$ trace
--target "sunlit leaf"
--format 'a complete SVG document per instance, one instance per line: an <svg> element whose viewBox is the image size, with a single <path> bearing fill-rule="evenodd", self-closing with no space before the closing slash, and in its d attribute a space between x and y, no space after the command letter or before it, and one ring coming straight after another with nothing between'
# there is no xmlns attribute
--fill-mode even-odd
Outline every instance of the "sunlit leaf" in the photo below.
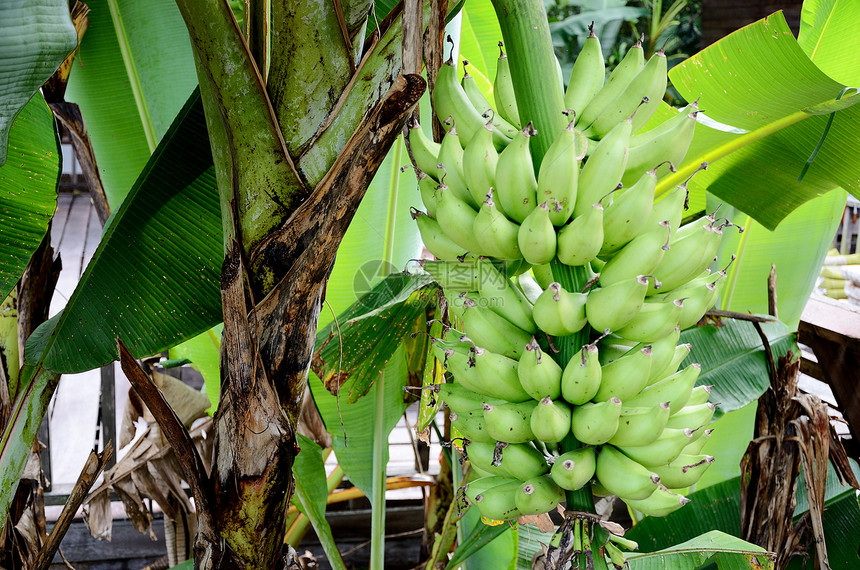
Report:
<svg viewBox="0 0 860 570"><path fill-rule="evenodd" d="M773 568L773 558L762 548L722 532L714 530L682 543L657 552L647 553L630 553L626 556L632 570L662 570L666 568L677 570L695 570L707 562L714 562L717 568L728 570L744 570L750 568L759 568L766 570Z"/></svg>

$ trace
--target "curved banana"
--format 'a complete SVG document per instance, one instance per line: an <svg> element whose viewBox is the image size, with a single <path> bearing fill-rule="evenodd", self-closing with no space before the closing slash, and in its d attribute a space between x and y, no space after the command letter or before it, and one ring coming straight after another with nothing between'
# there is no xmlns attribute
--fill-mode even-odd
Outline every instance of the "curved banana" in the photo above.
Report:
<svg viewBox="0 0 860 570"><path fill-rule="evenodd" d="M493 115L492 122L492 126L508 137L512 137L518 129L502 118L499 114L495 113L493 107L484 96L473 77L469 75L466 69L468 61L463 59L464 71L464 75L461 81L461 86L477 112L483 117L489 114Z"/></svg>
<svg viewBox="0 0 860 570"><path fill-rule="evenodd" d="M681 454L673 461L665 465L654 467L654 471L659 475L663 484L668 487L677 489L691 486L697 482L714 461L714 457L707 455L687 455Z"/></svg>
<svg viewBox="0 0 860 570"><path fill-rule="evenodd" d="M644 52L641 45L641 41L637 41L628 51L609 76L605 83L584 108L577 118L577 126L583 131L589 127L606 108L611 103L624 91L627 86L636 76L644 66Z"/></svg>
<svg viewBox="0 0 860 570"><path fill-rule="evenodd" d="M483 417L465 415L461 416L455 413L450 413L450 420L453 428L465 438L472 442L491 443L495 443L496 439L489 434L486 422Z"/></svg>
<svg viewBox="0 0 860 570"><path fill-rule="evenodd" d="M714 430L712 429L706 429L700 437L683 448L681 455L696 455L700 454L702 450L709 440Z"/></svg>
<svg viewBox="0 0 860 570"><path fill-rule="evenodd" d="M413 218L416 222L425 247L432 255L438 259L452 262L469 255L469 251L454 242L442 229L437 221L419 210L413 210L411 214Z"/></svg>
<svg viewBox="0 0 860 570"><path fill-rule="evenodd" d="M600 387L593 399L597 402L607 401L611 398L618 398L623 402L636 395L645 387L649 376L651 364L651 346L646 346L640 350L634 351L603 366L602 370Z"/></svg>
<svg viewBox="0 0 860 570"><path fill-rule="evenodd" d="M572 215L576 199L581 156L578 149L585 144L583 135L573 127L573 120L561 131L550 146L542 160L537 179L537 200L541 202L545 201L550 205L549 218L554 226L563 226ZM582 142L577 141L582 138Z"/></svg>
<svg viewBox="0 0 860 570"><path fill-rule="evenodd" d="M583 347L581 353L581 359L573 358L568 362L564 369L561 382L561 394L566 401L577 406L583 405L594 397L597 393L601 383L602 369L598 356L598 347L594 344L590 344Z"/></svg>
<svg viewBox="0 0 860 570"><path fill-rule="evenodd" d="M436 389L439 397L445 404L450 409L459 415L483 415L483 402L494 403L504 403L502 399L481 394L470 390L458 382L438 384Z"/></svg>
<svg viewBox="0 0 860 570"><path fill-rule="evenodd" d="M474 209L477 209L479 202L474 199L469 191L463 172L463 159L464 151L455 124L452 123L451 127L443 137L438 157L437 170L441 170L439 177L458 198Z"/></svg>
<svg viewBox="0 0 860 570"><path fill-rule="evenodd" d="M517 133L509 145L500 153L495 172L496 190L496 197L501 210L511 219L519 223L523 222L536 206L536 197L537 183L529 147L529 139L537 133L530 123L526 127Z"/></svg>
<svg viewBox="0 0 860 570"><path fill-rule="evenodd" d="M608 443L616 446L631 446L646 445L656 440L663 431L669 418L669 407L668 402L664 402L654 407L622 407L618 430Z"/></svg>
<svg viewBox="0 0 860 570"><path fill-rule="evenodd" d="M557 235L557 254L559 261L570 266L578 266L587 264L597 257L603 242L603 206L599 203L595 203L589 210L576 216L573 221L561 228Z"/></svg>
<svg viewBox="0 0 860 570"><path fill-rule="evenodd" d="M701 370L701 364L694 363L680 371L643 388L637 395L627 401L628 406L655 406L664 401L670 401L671 413L675 414L685 406Z"/></svg>
<svg viewBox="0 0 860 570"><path fill-rule="evenodd" d="M535 438L530 426L531 415L538 402L533 401L518 403L509 403L496 405L484 404L484 419L488 432L495 440L510 443L526 443Z"/></svg>
<svg viewBox="0 0 860 570"><path fill-rule="evenodd" d="M517 373L518 361L503 355L492 352L481 347L476 347L474 351L474 366L478 375L479 393L488 393L510 402L524 402L533 399L522 387Z"/></svg>
<svg viewBox="0 0 860 570"><path fill-rule="evenodd" d="M619 185L627 160L629 143L632 131L632 120L627 119L615 126L597 145L588 157L579 175L576 201L574 211L576 217L583 215L594 203L598 202Z"/></svg>
<svg viewBox="0 0 860 570"><path fill-rule="evenodd" d="M564 99L566 109L572 109L579 115L603 86L605 78L605 64L599 40L593 32L593 26L589 26L589 34L584 42L583 47L576 59L572 69Z"/></svg>
<svg viewBox="0 0 860 570"><path fill-rule="evenodd" d="M419 170L416 173L420 195L427 214L432 218L436 218L437 192L437 182L423 171Z"/></svg>
<svg viewBox="0 0 860 570"><path fill-rule="evenodd" d="M660 371L667 367L673 359L678 341L680 336L680 328L675 326L675 329L668 334L654 341L643 341L636 345L633 349L640 349L647 345L651 346L652 353L651 372L648 383L650 384L655 372ZM667 376L675 371L659 376L659 378Z"/></svg>
<svg viewBox="0 0 860 570"><path fill-rule="evenodd" d="M667 195L656 200L652 208L651 214L646 223L646 227L652 227L662 221L668 220L671 234L673 234L678 230L683 214L687 207L688 192L686 186L682 184L676 187Z"/></svg>
<svg viewBox="0 0 860 570"><path fill-rule="evenodd" d="M553 401L549 396L541 399L533 411L530 420L530 427L536 438L546 443L559 443L571 432L571 410L565 401L557 400Z"/></svg>
<svg viewBox="0 0 860 570"><path fill-rule="evenodd" d="M501 449L501 467L505 469L510 475L522 481L545 474L549 471L549 467L543 454L530 443L514 444L500 443L496 445Z"/></svg>
<svg viewBox="0 0 860 570"><path fill-rule="evenodd" d="M518 127L521 125L513 84L509 63L506 55L502 50L503 44L499 41L500 56L497 62L497 71L495 79L493 92L497 110L506 121Z"/></svg>
<svg viewBox="0 0 860 570"><path fill-rule="evenodd" d="M609 286L591 290L587 296L586 307L586 316L592 327L596 330L618 330L631 321L641 309L649 283L649 276L639 274L637 277L620 281Z"/></svg>
<svg viewBox="0 0 860 570"><path fill-rule="evenodd" d="M495 312L526 332L533 333L537 332L537 328L532 316L532 305L504 274L498 270L489 260L483 259L476 262L475 266L479 273L478 285L477 290L482 300Z"/></svg>
<svg viewBox="0 0 860 570"><path fill-rule="evenodd" d="M612 201L605 209L603 222L604 228L604 239L601 249L601 254L614 253L643 232L654 227L646 225L651 213L657 180L656 171L652 170L644 174L630 187L613 195Z"/></svg>
<svg viewBox="0 0 860 570"><path fill-rule="evenodd" d="M671 301L645 302L635 317L623 327L615 332L621 337L638 341L645 341L651 338L658 338L668 335L678 326L684 303L684 298Z"/></svg>
<svg viewBox="0 0 860 570"><path fill-rule="evenodd" d="M523 388L533 399L539 400L548 396L551 401L560 397L562 369L550 356L542 352L534 337L530 341L525 347L525 351L520 358L517 371L520 382ZM548 442L545 438L538 438Z"/></svg>
<svg viewBox="0 0 860 570"><path fill-rule="evenodd" d="M501 446L507 445L502 443L483 443L470 441L464 448L467 456L473 468L492 476L506 477L512 477L501 465Z"/></svg>
<svg viewBox="0 0 860 570"><path fill-rule="evenodd" d="M513 482L522 483L512 477L500 476L483 476L470 481L464 486L464 494L470 504L477 504L479 495L483 494L487 490L502 485L508 484Z"/></svg>
<svg viewBox="0 0 860 570"><path fill-rule="evenodd" d="M530 342L531 334L518 327L491 309L477 306L466 300L466 310L461 318L465 332L476 344L489 350L515 359L521 356L525 346Z"/></svg>
<svg viewBox="0 0 860 570"><path fill-rule="evenodd" d="M452 241L467 251L479 255L483 254L473 232L474 223L477 213L472 207L461 199L443 182L437 187L437 204L436 209L437 219L441 228Z"/></svg>
<svg viewBox="0 0 860 570"><path fill-rule="evenodd" d="M414 127L409 130L409 142L412 155L419 170L434 178L438 182L439 179L436 166L439 162L438 157L441 148L441 144L435 142L425 135L419 124L416 122Z"/></svg>
<svg viewBox="0 0 860 570"><path fill-rule="evenodd" d="M628 159L622 179L622 183L629 184L634 182L645 172L654 169L658 177L662 176L671 168L658 166L667 163L677 165L682 162L692 141L697 121L697 111L690 105L673 117L653 129L632 137L628 154Z"/></svg>
<svg viewBox="0 0 860 570"><path fill-rule="evenodd" d="M663 221L654 229L637 236L623 247L619 252L606 262L600 272L600 284L605 287L621 281L641 275L648 275L652 273L659 263L668 247L669 225L667 221Z"/></svg>
<svg viewBox="0 0 860 570"><path fill-rule="evenodd" d="M690 353L692 346L689 342L675 347L670 360L661 370L652 370L649 380L649 385L661 380L675 373L678 369L680 365L687 357Z"/></svg>
<svg viewBox="0 0 860 570"><path fill-rule="evenodd" d="M696 406L708 403L712 386L706 385L701 385L694 387L688 400L685 407Z"/></svg>
<svg viewBox="0 0 860 570"><path fill-rule="evenodd" d="M686 405L671 415L667 423L667 427L678 429L688 428L695 430L701 427L708 425L715 413L716 405L710 402L706 402L702 404Z"/></svg>
<svg viewBox="0 0 860 570"><path fill-rule="evenodd" d="M600 445L607 442L615 433L618 427L622 403L617 397L606 401L597 403L588 403L574 407L571 416L571 423L572 431L577 440L583 443L593 445Z"/></svg>
<svg viewBox="0 0 860 570"><path fill-rule="evenodd" d="M521 223L518 233L518 246L525 260L532 265L543 265L549 263L556 256L557 241L556 232L550 219L548 202L543 202L531 211Z"/></svg>
<svg viewBox="0 0 860 570"><path fill-rule="evenodd" d="M685 447L697 439L696 435L691 429L678 429L666 428L657 440L647 445L639 446L624 446L617 448L628 457L645 466L651 468L655 466L664 465L669 463L677 458Z"/></svg>
<svg viewBox="0 0 860 570"><path fill-rule="evenodd" d="M462 155L463 175L472 199L480 205L487 197L495 183L495 173L499 156L492 142L492 125L488 122L473 138L465 148Z"/></svg>
<svg viewBox="0 0 860 570"><path fill-rule="evenodd" d="M675 235L669 244L669 248L654 271L655 277L663 284L664 290L672 290L684 284L697 276L707 267L711 264L718 249L722 235L720 228L707 224L682 235ZM656 290L651 289L648 294L655 294Z"/></svg>
<svg viewBox="0 0 860 570"><path fill-rule="evenodd" d="M480 512L482 516L492 520L514 520L523 514L517 509L515 497L522 483L517 480L513 480L487 489L475 497L474 503Z"/></svg>
<svg viewBox="0 0 860 570"><path fill-rule="evenodd" d="M554 336L569 336L579 331L586 325L585 306L587 295L580 293L570 293L563 289L559 283L553 282L538 298L534 305L532 314L535 322L540 330Z"/></svg>
<svg viewBox="0 0 860 570"><path fill-rule="evenodd" d="M623 499L635 499L640 500L649 497L655 490L660 481L659 477L640 463L628 457L615 448L607 445L602 447L597 457L595 475L602 486L611 493Z"/></svg>
<svg viewBox="0 0 860 570"><path fill-rule="evenodd" d="M530 479L521 486L519 491L515 496L515 503L518 510L525 515L534 515L546 513L552 511L565 498L563 490L556 484L550 476L546 475Z"/></svg>
<svg viewBox="0 0 860 570"><path fill-rule="evenodd" d="M665 516L677 510L691 501L682 495L669 491L665 486L661 485L656 489L652 495L645 499L639 500L629 499L625 499L625 503L646 515L660 517Z"/></svg>
<svg viewBox="0 0 860 570"><path fill-rule="evenodd" d="M596 468L596 459L594 447L583 447L563 454L556 459L550 471L550 475L559 487L566 490L578 490L591 480Z"/></svg>

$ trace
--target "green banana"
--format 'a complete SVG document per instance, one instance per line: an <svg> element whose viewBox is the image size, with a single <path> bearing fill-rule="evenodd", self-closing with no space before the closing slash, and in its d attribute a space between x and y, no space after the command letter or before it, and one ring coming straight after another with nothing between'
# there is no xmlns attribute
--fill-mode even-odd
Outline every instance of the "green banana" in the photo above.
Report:
<svg viewBox="0 0 860 570"><path fill-rule="evenodd" d="M493 107L484 96L473 77L469 75L466 69L469 63L467 60L463 60L464 70L464 75L461 81L461 85L468 98L476 110L482 117L486 117L488 114L493 115L492 122L492 126L510 138L518 129L505 120L493 110Z"/></svg>
<svg viewBox="0 0 860 570"><path fill-rule="evenodd" d="M477 213L472 207L457 196L445 183L441 182L437 189L437 204L436 209L437 219L441 228L452 241L461 247L472 253L483 255L478 242L473 232L474 223Z"/></svg>
<svg viewBox="0 0 860 570"><path fill-rule="evenodd" d="M454 413L450 413L450 420L453 427L465 438L472 442L487 443L493 443L497 440L489 434L487 425L484 418L476 416L461 415Z"/></svg>
<svg viewBox="0 0 860 570"><path fill-rule="evenodd" d="M524 443L536 438L530 427L531 414L539 402L533 401L518 403L509 403L496 405L484 404L484 419L488 432L495 440L510 443Z"/></svg>
<svg viewBox="0 0 860 570"><path fill-rule="evenodd" d="M556 484L550 476L546 475L527 480L520 488L519 492L515 494L515 503L518 510L525 515L536 515L546 513L552 511L565 498L563 490Z"/></svg>
<svg viewBox="0 0 860 570"><path fill-rule="evenodd" d="M635 317L623 327L615 332L621 337L638 341L645 341L651 338L658 338L668 335L678 326L684 303L684 298L671 301L645 302Z"/></svg>
<svg viewBox="0 0 860 570"><path fill-rule="evenodd" d="M669 407L668 402L664 402L654 407L622 407L618 428L615 434L608 443L616 446L633 446L646 445L656 440L664 429L669 418Z"/></svg>
<svg viewBox="0 0 860 570"><path fill-rule="evenodd" d="M675 354L676 346L680 336L680 329L677 327L668 334L654 341L644 341L634 346L633 350L643 348L647 345L651 346L652 353L651 370L648 383L650 384L655 372L666 368L670 363ZM657 379L670 375L675 370L660 377Z"/></svg>
<svg viewBox="0 0 860 570"><path fill-rule="evenodd" d="M483 517L492 520L514 520L523 514L517 509L515 497L522 483L519 481L515 480L484 490L481 494L477 495L474 502Z"/></svg>
<svg viewBox="0 0 860 570"><path fill-rule="evenodd" d="M655 406L664 401L670 401L671 413L675 414L685 406L701 370L701 365L694 363L680 371L643 388L637 395L625 402L632 406Z"/></svg>
<svg viewBox="0 0 860 570"><path fill-rule="evenodd" d="M451 127L445 134L442 141L438 157L437 170L441 170L440 178L457 197L475 210L481 202L474 199L467 185L463 171L463 159L464 151L453 120L450 116L448 120L452 121Z"/></svg>
<svg viewBox="0 0 860 570"><path fill-rule="evenodd" d="M439 397L451 410L459 415L483 415L483 402L487 402L495 404L505 402L501 399L487 396L470 390L458 382L453 382L434 385Z"/></svg>
<svg viewBox="0 0 860 570"><path fill-rule="evenodd" d="M587 136L602 136L609 131L622 120L635 113L633 120L633 132L637 131L648 121L658 108L666 91L667 81L667 60L663 50L658 50L649 59L642 69L616 98L608 104L584 133Z"/></svg>
<svg viewBox="0 0 860 570"><path fill-rule="evenodd" d="M690 353L692 345L686 343L675 347L670 360L661 370L653 370L649 378L649 385L654 383L675 373L680 365L687 357Z"/></svg>
<svg viewBox="0 0 860 570"><path fill-rule="evenodd" d="M497 259L513 260L521 258L522 254L519 248L517 239L519 226L509 220L500 212L492 198L492 188L481 206L474 221L473 232L480 247L491 256Z"/></svg>
<svg viewBox="0 0 860 570"><path fill-rule="evenodd" d="M419 169L416 173L419 189L423 205L425 206L426 212L430 217L435 219L436 214L437 196L437 182L431 177Z"/></svg>
<svg viewBox="0 0 860 570"><path fill-rule="evenodd" d="M537 179L537 200L556 205L550 208L549 215L550 220L554 226L563 226L568 220L572 214L576 199L581 156L579 150L585 143L582 133L574 129L572 120L566 128L561 131L547 151L541 163ZM582 138L582 142L577 141Z"/></svg>
<svg viewBox="0 0 860 570"><path fill-rule="evenodd" d="M604 239L601 249L603 255L616 252L646 229L657 229L652 226L646 226L652 209L657 179L656 172L652 170L643 174L633 186L613 195L612 203L605 207L603 224L604 228Z"/></svg>
<svg viewBox="0 0 860 570"><path fill-rule="evenodd" d="M542 398L535 408L530 419L530 427L536 438L544 442L553 443L560 443L571 431L571 410L565 401L558 400L554 401L549 397Z"/></svg>
<svg viewBox="0 0 860 570"><path fill-rule="evenodd" d="M574 407L572 411L571 420L572 431L577 440L583 443L593 445L600 445L610 440L615 433L618 427L622 403L617 397L606 401L597 403L588 403Z"/></svg>
<svg viewBox="0 0 860 570"><path fill-rule="evenodd" d="M555 460L550 471L550 475L559 487L566 490L578 490L591 480L594 474L596 466L595 447L583 447L564 453Z"/></svg>
<svg viewBox="0 0 860 570"><path fill-rule="evenodd" d="M492 124L488 121L482 129L478 131L470 142L464 149L462 159L462 173L471 196L476 204L482 204L495 183L495 172L499 156L492 143Z"/></svg>
<svg viewBox="0 0 860 570"><path fill-rule="evenodd" d="M639 275L634 278L620 281L609 286L591 290L587 296L586 307L586 316L588 321L594 329L615 331L623 327L635 317L643 305L649 282L649 275Z"/></svg>
<svg viewBox="0 0 860 570"><path fill-rule="evenodd" d="M447 291L453 291L457 293L478 291L482 274L478 269L479 265L477 259L465 262L427 261L420 262L422 269L433 277L440 286Z"/></svg>
<svg viewBox="0 0 860 570"><path fill-rule="evenodd" d="M614 398L618 398L623 402L639 393L646 385L650 371L652 354L650 346L646 346L640 350L632 351L626 355L603 366L602 370L600 387L593 399L597 402L602 402Z"/></svg>
<svg viewBox="0 0 860 570"><path fill-rule="evenodd" d="M685 407L695 406L708 403L712 386L706 385L698 385L691 392L690 398L688 400Z"/></svg>
<svg viewBox="0 0 860 570"><path fill-rule="evenodd" d="M599 91L593 96L577 118L577 126L582 130L587 129L608 106L623 92L627 86L639 73L644 66L644 53L640 41L631 47L610 75Z"/></svg>
<svg viewBox="0 0 860 570"><path fill-rule="evenodd" d="M698 113L689 106L677 115L651 130L632 137L628 154L628 159L622 179L622 183L629 184L637 180L644 172L654 169L658 177L673 169L672 165L680 164L683 160L692 141L697 121ZM668 162L669 166L661 167Z"/></svg>
<svg viewBox="0 0 860 570"><path fill-rule="evenodd" d="M656 199L652 208L651 214L646 223L645 227L653 227L662 221L669 220L670 235L675 233L679 227L683 213L686 208L688 196L688 192L685 185L678 185L669 194L664 197Z"/></svg>
<svg viewBox="0 0 860 570"><path fill-rule="evenodd" d="M665 290L675 289L699 275L705 268L711 264L721 241L722 231L711 224L707 224L686 233L681 234L681 227L669 243L669 248L654 271L655 276L661 283ZM654 294L657 290L651 289L648 294Z"/></svg>
<svg viewBox="0 0 860 570"><path fill-rule="evenodd" d="M678 429L666 428L660 436L653 442L647 445L639 446L624 446L617 448L631 459L647 467L651 467L668 464L679 456L685 447L697 439L696 435L691 429Z"/></svg>
<svg viewBox="0 0 860 570"><path fill-rule="evenodd" d="M595 474L601 485L611 493L623 499L634 499L639 500L647 498L653 493L660 481L658 476L640 463L628 457L617 449L608 445L602 447L597 457Z"/></svg>
<svg viewBox="0 0 860 570"><path fill-rule="evenodd" d="M468 298L465 302L466 310L461 318L463 326L469 337L476 345L497 353L513 358L519 358L531 338L530 334L512 323L491 309L477 306Z"/></svg>
<svg viewBox="0 0 860 570"><path fill-rule="evenodd" d="M714 274L708 274L698 277L675 289L666 293L664 299L670 300L675 299L685 299L679 324L683 328L687 328L696 324L715 303L725 283L725 273L721 271Z"/></svg>
<svg viewBox="0 0 860 570"><path fill-rule="evenodd" d="M532 266L531 271L535 279L535 280L542 290L548 288L550 284L554 281L550 264L545 264L547 265Z"/></svg>
<svg viewBox="0 0 860 570"><path fill-rule="evenodd" d="M535 265L543 265L549 263L556 255L557 240L555 229L549 217L549 211L548 202L543 202L533 209L521 223L518 233L518 245L524 259L529 263Z"/></svg>
<svg viewBox="0 0 860 570"><path fill-rule="evenodd" d="M682 495L669 491L665 486L660 485L650 497L641 500L625 499L625 503L646 515L661 517L665 516L677 510L691 501Z"/></svg>
<svg viewBox="0 0 860 570"><path fill-rule="evenodd" d="M522 387L517 373L518 361L509 357L489 351L481 347L476 347L474 351L474 367L478 375L478 381L480 389L479 393L487 393L510 402L524 402L533 399Z"/></svg>
<svg viewBox="0 0 860 570"><path fill-rule="evenodd" d="M506 444L501 443L482 443L469 441L464 447L467 456L473 468L479 470L492 476L511 477L507 470L501 466L501 451L500 447Z"/></svg>
<svg viewBox="0 0 860 570"><path fill-rule="evenodd" d="M526 332L533 333L537 332L537 328L532 316L533 306L506 276L496 269L490 261L484 259L476 262L475 266L479 273L479 277L477 290L481 297L495 312Z"/></svg>
<svg viewBox="0 0 860 570"><path fill-rule="evenodd" d="M616 570L622 570L630 565L627 562L625 554L614 544L611 541L604 544L605 555L609 558L611 563Z"/></svg>
<svg viewBox="0 0 860 570"><path fill-rule="evenodd" d="M493 86L494 97L496 104L496 108L503 118L510 123L517 126L521 125L513 84L509 63L506 54L502 51L503 43L499 41L500 56L497 62L497 71Z"/></svg>
<svg viewBox="0 0 860 570"><path fill-rule="evenodd" d="M600 141L588 157L579 175L576 202L574 210L574 216L581 216L595 203L599 201L617 186L621 180L627 160L629 143L632 131L632 121L628 118L617 125Z"/></svg>
<svg viewBox="0 0 860 570"><path fill-rule="evenodd" d="M457 71L450 60L442 65L438 71L436 81L432 95L433 106L438 117L444 118L453 116L460 134L462 146L468 145L468 144L485 122L479 113L475 110L465 92L457 80ZM493 139L497 149L502 148L510 142L509 138L494 128Z"/></svg>
<svg viewBox="0 0 860 570"><path fill-rule="evenodd" d="M478 495L481 495L489 489L514 482L522 483L514 478L503 476L484 476L472 480L467 483L464 488L464 494L470 504L476 504L478 501Z"/></svg>
<svg viewBox="0 0 860 570"><path fill-rule="evenodd" d="M600 283L603 287L640 275L650 275L658 265L668 247L669 226L667 221L663 221L654 230L643 233L637 236L623 247L619 252L606 262L600 272Z"/></svg>
<svg viewBox="0 0 860 570"><path fill-rule="evenodd" d="M501 210L511 219L519 223L523 222L536 206L537 181L535 177L531 155L529 149L529 139L537 134L530 122L526 127L517 133L509 145L500 153L495 172L496 189L496 197Z"/></svg>
<svg viewBox="0 0 860 570"><path fill-rule="evenodd" d="M667 426L673 428L678 429L689 428L695 430L708 424L713 417L716 407L714 403L706 402L706 403L694 405L687 405L675 412L669 419Z"/></svg>
<svg viewBox="0 0 860 570"><path fill-rule="evenodd" d="M467 249L462 247L454 242L442 229L437 221L419 210L411 210L412 217L416 222L425 247L432 255L438 259L452 262L470 255Z"/></svg>
<svg viewBox="0 0 860 570"><path fill-rule="evenodd" d="M595 259L599 252L603 242L603 206L599 203L594 203L590 209L576 216L573 221L561 228L557 235L557 254L559 261L570 266L580 266L588 263Z"/></svg>
<svg viewBox="0 0 860 570"><path fill-rule="evenodd" d="M602 369L598 357L598 349L595 343L583 346L581 353L581 359L573 358L567 363L563 372L561 383L561 394L566 401L577 406L584 404L593 398L597 393L601 383Z"/></svg>
<svg viewBox="0 0 860 570"><path fill-rule="evenodd" d="M542 475L548 472L549 468L543 454L530 443L516 444L509 444L501 442L496 446L501 449L501 457L500 461L501 467L507 471L511 476L523 481Z"/></svg>
<svg viewBox="0 0 860 570"><path fill-rule="evenodd" d="M425 135L417 121L409 131L409 143L411 152L416 164L417 168L438 181L439 180L436 166L439 162L438 157L441 148L441 144L433 141Z"/></svg>
<svg viewBox="0 0 860 570"><path fill-rule="evenodd" d="M659 475L663 484L667 487L677 489L691 486L697 482L714 461L713 456L703 455L687 455L681 454L673 461L665 465L654 467L654 471Z"/></svg>
<svg viewBox="0 0 860 570"><path fill-rule="evenodd" d="M456 349L444 349L444 358L441 358L446 369L454 376L455 380L467 389L476 393L486 395L480 378L474 366L474 360L471 352L464 353Z"/></svg>
<svg viewBox="0 0 860 570"><path fill-rule="evenodd" d="M564 99L566 108L574 110L577 114L581 113L603 86L605 78L605 68L604 59L599 40L593 32L593 26L589 26L589 35L584 42L582 49L574 62Z"/></svg>
<svg viewBox="0 0 860 570"><path fill-rule="evenodd" d="M553 336L569 336L579 331L586 325L585 306L587 295L580 293L570 293L563 289L559 283L553 282L538 298L534 305L532 315L539 329Z"/></svg>
<svg viewBox="0 0 860 570"><path fill-rule="evenodd" d="M681 455L696 455L700 454L702 450L709 440L710 437L714 430L712 429L706 429L701 436L683 448Z"/></svg>
<svg viewBox="0 0 860 570"><path fill-rule="evenodd" d="M543 354L534 337L530 341L525 347L525 351L520 358L517 371L520 382L523 388L533 399L539 400L548 396L551 401L560 397L562 369L549 355ZM544 438L538 438L546 441L550 441Z"/></svg>

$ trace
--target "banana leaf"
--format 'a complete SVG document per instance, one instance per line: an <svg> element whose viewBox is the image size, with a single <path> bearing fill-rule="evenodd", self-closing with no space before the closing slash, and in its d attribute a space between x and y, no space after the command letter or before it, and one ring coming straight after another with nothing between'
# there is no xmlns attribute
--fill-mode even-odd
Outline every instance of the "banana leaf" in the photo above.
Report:
<svg viewBox="0 0 860 570"><path fill-rule="evenodd" d="M774 569L773 559L764 549L735 537L716 530L711 531L685 542L657 552L647 553L631 553L626 555L631 570L661 570L665 568L672 568L676 570L694 570L710 563L722 570L743 570L749 568Z"/></svg>
<svg viewBox="0 0 860 570"><path fill-rule="evenodd" d="M69 14L68 2L64 0L12 0L0 3L0 168L6 163L9 132L17 115L27 104L38 90L51 76L77 44L77 33Z"/></svg>

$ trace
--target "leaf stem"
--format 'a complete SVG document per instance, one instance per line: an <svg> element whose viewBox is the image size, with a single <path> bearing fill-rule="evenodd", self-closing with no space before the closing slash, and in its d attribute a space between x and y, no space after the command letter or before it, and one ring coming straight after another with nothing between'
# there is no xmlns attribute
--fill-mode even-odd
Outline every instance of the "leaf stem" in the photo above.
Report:
<svg viewBox="0 0 860 570"><path fill-rule="evenodd" d="M385 469L387 461L386 453L388 446L388 439L385 434L383 418L385 407L384 370L375 383L374 408L375 412L374 425L373 456L373 476L371 506L371 545L370 570L384 570L385 543L386 477Z"/></svg>
<svg viewBox="0 0 860 570"><path fill-rule="evenodd" d="M736 255L737 259L732 265L728 279L720 305L723 310L729 310L731 304L738 278L740 268L743 262L744 253L748 237L752 229L753 221L748 214L744 225L745 231L741 236Z"/></svg>

